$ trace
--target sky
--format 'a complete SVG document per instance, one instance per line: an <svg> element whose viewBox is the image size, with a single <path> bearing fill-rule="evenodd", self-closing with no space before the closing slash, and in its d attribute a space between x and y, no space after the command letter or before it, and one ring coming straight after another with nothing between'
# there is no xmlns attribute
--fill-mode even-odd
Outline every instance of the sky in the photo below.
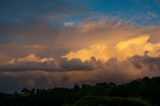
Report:
<svg viewBox="0 0 160 106"><path fill-rule="evenodd" d="M93 84L101 82L105 82L124 83L138 78L159 76L160 74L160 0L0 0L0 92L11 92L25 88L52 88L57 86L66 87L71 87L75 84Z"/></svg>

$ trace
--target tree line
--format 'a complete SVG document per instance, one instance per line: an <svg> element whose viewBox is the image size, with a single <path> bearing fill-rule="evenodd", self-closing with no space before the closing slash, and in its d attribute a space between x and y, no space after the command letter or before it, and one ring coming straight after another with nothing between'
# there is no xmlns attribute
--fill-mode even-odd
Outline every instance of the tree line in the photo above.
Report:
<svg viewBox="0 0 160 106"><path fill-rule="evenodd" d="M1 92L0 95L0 106L77 106L93 106L91 105L100 106L151 106L160 106L160 101L159 103L160 97L160 77L156 77L152 78L145 77L145 78L134 80L130 82L123 84L118 85L114 83L98 83L94 85L90 85L84 84L82 86L76 85L72 88L54 87L56 88L50 89L31 89L23 88L20 92L16 92L13 94L9 94Z"/></svg>

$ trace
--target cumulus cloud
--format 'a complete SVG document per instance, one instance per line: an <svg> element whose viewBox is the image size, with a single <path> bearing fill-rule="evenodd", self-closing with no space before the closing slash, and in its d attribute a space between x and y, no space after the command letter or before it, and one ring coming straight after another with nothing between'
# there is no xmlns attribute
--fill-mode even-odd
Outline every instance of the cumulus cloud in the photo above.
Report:
<svg viewBox="0 0 160 106"><path fill-rule="evenodd" d="M0 72L17 72L34 71L48 71L53 72L60 71L58 72L69 71L76 71L76 70L80 71L87 70L91 70L92 68L87 62L83 63L78 59L74 59L70 61L68 61L64 59L60 62L58 63L55 59L51 58L41 58L33 54L31 54L25 57L21 58L14 59L16 58L14 58L12 59L6 63L0 65Z"/></svg>
<svg viewBox="0 0 160 106"><path fill-rule="evenodd" d="M93 45L87 48L81 49L76 51L72 51L67 54L61 57L66 58L69 60L71 60L75 58L80 59L82 61L87 61L91 59L91 57L95 57L97 60L106 61L107 61L112 58L115 58L121 61L121 60L125 60L127 58L131 57L135 55L139 55L141 56L145 54L143 53L147 52L148 55L154 57L160 56L160 51L159 53L160 47L160 43L151 43L149 42L150 36L148 35L141 35L135 38L132 38L119 42L114 45Z"/></svg>
<svg viewBox="0 0 160 106"><path fill-rule="evenodd" d="M83 20L78 23L78 27L63 27L55 32L47 29L48 27L40 27L33 29L33 33L26 33L30 36L24 38L27 38L31 46L22 46L18 45L13 46L9 45L9 46L4 45L0 46L0 56L1 60L0 64L0 85L0 89L10 88L33 87L42 87L64 86L68 87L77 84L81 84L86 83L93 84L97 82L107 82L111 81L113 82L122 83L134 79L145 76L149 76L150 77L160 75L160 69L159 65L160 61L160 39L159 41L160 35L159 26L140 26L134 25L127 21L117 20L113 20L106 18L101 17L100 21L92 19L87 19ZM39 45L39 43L43 46L32 46L35 44ZM37 38L41 42L37 43ZM32 37L34 34L39 36ZM2 60L3 56L5 59L5 61ZM18 36L17 39L22 40ZM68 25L70 26L70 22Z"/></svg>
<svg viewBox="0 0 160 106"><path fill-rule="evenodd" d="M147 76L150 77L159 76L160 74L160 69L159 65L160 61L160 57L151 57L147 55L140 56L136 55L138 56L134 56L122 61L118 61L116 58L112 58L110 59L106 62L99 61L94 59L90 60L90 63L95 66L94 67L92 70L93 71L79 71L71 72L67 73L65 77L67 78L64 80L68 82L65 82L69 85L70 84L72 85L76 83L78 84L82 84L86 83L89 84L93 84L96 82L109 82L109 81L118 83L122 83L127 82L131 80ZM63 80L62 81L63 83Z"/></svg>
<svg viewBox="0 0 160 106"><path fill-rule="evenodd" d="M83 62L78 59L66 60L62 60L57 64L61 67L56 70L58 71L53 71L53 67L51 72L50 70L47 71L42 71L46 69L42 68L37 69L40 71L35 71L34 67L33 66L31 71L26 71L23 69L19 69L21 65L17 65L16 70L20 70L18 72L14 72L14 70L6 71L1 71L0 75L0 79L6 82L6 84L1 84L7 86L11 82L15 83L15 88L18 87L18 88L27 87L31 88L34 87L49 88L47 87L61 86L70 87L74 85L75 84L94 84L97 82L111 82L122 83L127 82L134 79L143 77L147 76L151 77L160 75L160 57L152 57L147 55L147 53L142 56L136 55L132 57L130 57L122 61L120 61L116 58L112 58L107 61L102 61L98 60L97 61L95 57L93 57L89 60L87 62ZM42 59L33 55L31 55L24 58L19 59L10 61L11 62L7 64L18 64L18 63L22 65L23 62L34 62L39 63L37 62L44 63L39 65L43 65L45 62L49 62L52 61L53 63L53 59ZM27 64L29 68L30 66L29 65ZM91 71L86 71L86 70L90 70ZM12 65L12 69L14 69L13 67Z"/></svg>
<svg viewBox="0 0 160 106"><path fill-rule="evenodd" d="M55 62L53 58L41 58L33 54L30 55L23 58L21 58L15 59L15 58L11 60L7 63L1 65L0 67L1 71L5 71L3 72L10 71L12 72L17 71L33 71L31 70L37 71L35 70L42 71L40 70L49 71L56 70L58 67L57 63Z"/></svg>
<svg viewBox="0 0 160 106"><path fill-rule="evenodd" d="M151 57L146 54L147 55L141 56L135 56L130 59L130 60L137 69L144 70L144 71L143 75L145 72L151 72L147 75L152 75L152 73L157 73L157 75L159 75L160 67L160 56L158 57Z"/></svg>
<svg viewBox="0 0 160 106"><path fill-rule="evenodd" d="M10 83L15 83L15 85L13 86L20 87L40 87L45 88L43 87L49 88L47 87L61 86L65 86L67 87L72 86L75 84L85 84L83 83L89 84L93 84L97 82L103 82L108 81L106 82L113 81L111 82L121 83L129 81L133 79L140 78L140 77L149 76L151 77L160 75L160 63L160 57L140 56L135 56L123 61L119 62L117 59L113 58L104 63L100 61L98 61L93 58L88 62L92 65L94 65L94 68L90 71L76 71L62 72L36 71L25 71L17 73L10 72L6 72L0 73L1 78L1 85L5 85ZM3 81L5 81L5 84L2 82ZM13 87L12 84L11 87Z"/></svg>

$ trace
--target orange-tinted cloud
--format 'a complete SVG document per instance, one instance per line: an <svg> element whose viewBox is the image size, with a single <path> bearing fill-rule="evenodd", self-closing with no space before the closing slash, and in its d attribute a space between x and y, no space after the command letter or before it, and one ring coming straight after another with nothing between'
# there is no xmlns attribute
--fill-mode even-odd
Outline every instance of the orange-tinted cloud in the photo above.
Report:
<svg viewBox="0 0 160 106"><path fill-rule="evenodd" d="M127 58L131 57L135 55L138 55L143 56L146 51L148 55L154 57L156 57L160 55L159 51L160 49L160 43L151 43L149 42L150 36L148 35L141 35L135 38L132 38L122 41L119 42L114 45L93 45L88 48L81 49L74 52L72 51L67 54L64 56L61 57L66 58L67 58L67 60L75 59L75 58L79 59L84 62L85 61L89 61L91 58L92 57L96 58L98 60L105 61L105 62L112 58L117 58L119 60L125 60Z"/></svg>
<svg viewBox="0 0 160 106"><path fill-rule="evenodd" d="M37 38L35 39L30 38L30 36L26 39L31 39L33 44L30 44L30 46L16 45L15 46L11 45L0 45L0 58L4 58L5 61L0 61L0 77L1 79L0 84L5 86L15 82L15 86L20 87L24 86L29 87L42 87L65 86L70 86L74 84L79 84L88 83L93 84L97 82L106 82L110 81L120 83L132 80L141 77L146 76L150 77L160 75L159 59L160 55L160 30L160 26L141 26L133 25L129 22L123 21L121 20L115 21L108 19L103 19L99 21L91 20L87 19L73 25L79 25L76 27L65 26L57 33L50 33L47 29L50 38L41 44L43 46L34 46ZM36 28L31 35L38 34L44 30L37 30L40 28ZM51 37L52 34L58 36ZM44 38L40 35L40 39Z"/></svg>

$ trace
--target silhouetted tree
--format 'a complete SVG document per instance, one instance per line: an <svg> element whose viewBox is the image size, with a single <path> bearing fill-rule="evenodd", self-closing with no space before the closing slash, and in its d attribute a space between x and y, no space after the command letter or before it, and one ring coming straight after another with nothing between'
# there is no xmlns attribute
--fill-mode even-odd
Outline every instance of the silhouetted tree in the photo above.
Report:
<svg viewBox="0 0 160 106"><path fill-rule="evenodd" d="M16 92L12 94L0 93L0 106L13 106L11 105L18 106L61 106L66 104L71 105L75 105L79 103L86 103L86 102L90 104L99 103L96 105L106 103L111 103L112 105L110 106L117 106L113 104L119 104L119 103L123 104L124 102L128 103L132 103L128 106L142 106L140 105L133 105L137 100L141 102L136 103L140 103L144 104L146 103L143 103L143 99L145 102L145 100L156 106L160 106L159 97L160 99L160 77L156 77L152 78L145 77L145 78L135 80L128 83L124 84L117 85L113 83L98 83L94 85L90 86L92 85L83 84L80 88L79 85L76 85L72 88L54 87L56 88L46 90L44 89L32 89L30 90L26 88L23 88L20 93ZM133 98L143 98L142 102L141 101L141 99L130 100L131 96ZM87 95L91 95L91 99L90 97L85 100ZM106 105L109 106L111 105ZM144 106L146 105L141 105Z"/></svg>

